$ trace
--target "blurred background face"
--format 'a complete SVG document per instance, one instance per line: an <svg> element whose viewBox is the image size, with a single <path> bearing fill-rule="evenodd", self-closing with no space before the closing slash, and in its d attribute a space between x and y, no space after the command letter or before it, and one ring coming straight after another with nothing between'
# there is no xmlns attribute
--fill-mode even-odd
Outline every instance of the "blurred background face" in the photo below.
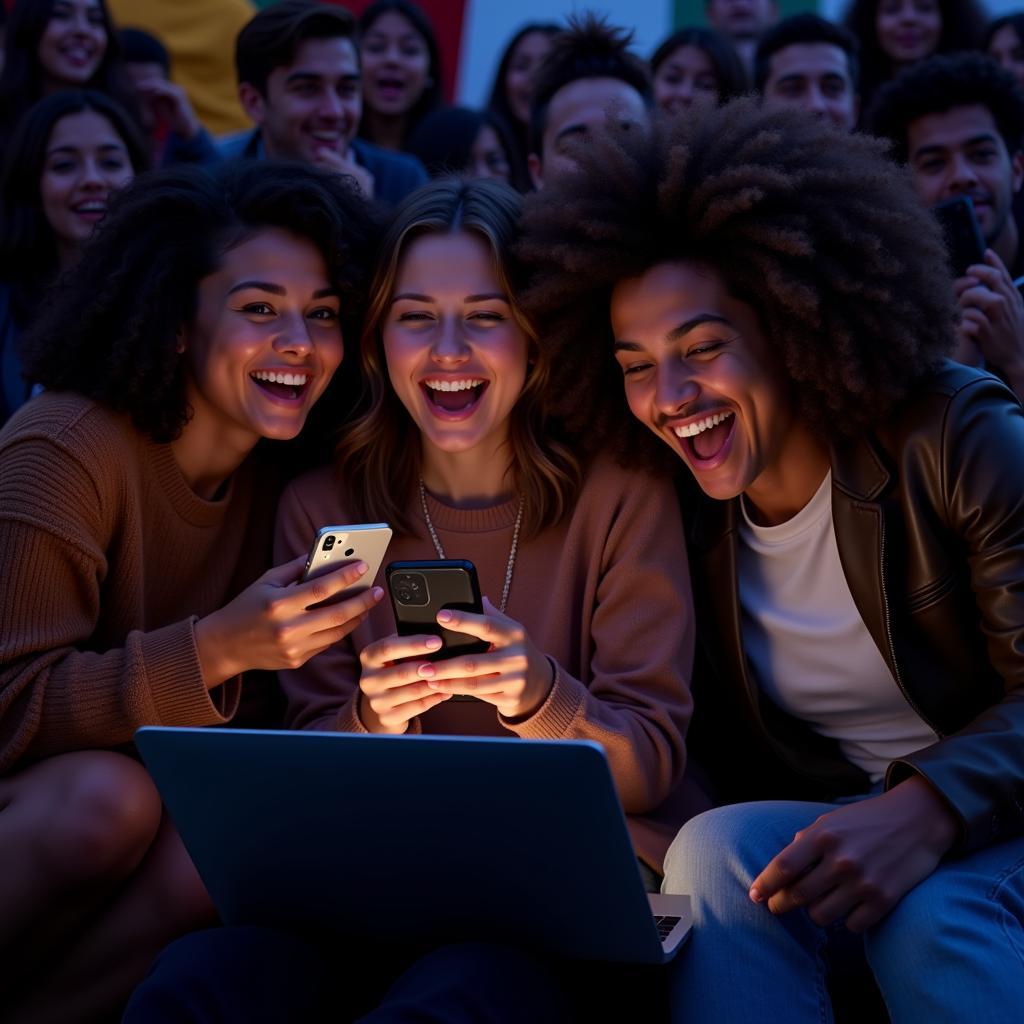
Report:
<svg viewBox="0 0 1024 1024"><path fill-rule="evenodd" d="M39 43L37 55L46 80L51 87L80 86L88 82L99 67L107 48L107 39L102 8L98 0L55 0L50 17Z"/></svg>
<svg viewBox="0 0 1024 1024"><path fill-rule="evenodd" d="M1011 220L1013 196L1020 188L1024 159L1009 153L990 110L982 104L955 107L945 112L926 115L911 121L907 130L908 161L915 189L928 207L963 194L972 198L977 219L987 244L999 250L1001 237Z"/></svg>
<svg viewBox="0 0 1024 1024"><path fill-rule="evenodd" d="M720 86L713 62L706 52L692 45L685 45L678 48L661 63L654 75L653 84L655 99L659 108L674 113L682 111L696 104L717 105L720 97Z"/></svg>
<svg viewBox="0 0 1024 1024"><path fill-rule="evenodd" d="M505 80L505 88L509 106L516 118L525 125L529 119L530 96L538 68L551 48L551 37L545 32L531 32L524 36L516 45L510 57Z"/></svg>
<svg viewBox="0 0 1024 1024"><path fill-rule="evenodd" d="M1008 24L1001 27L993 36L989 45L988 53L1000 66L1004 70L1013 75L1020 85L1024 86L1024 47L1013 25Z"/></svg>
<svg viewBox="0 0 1024 1024"><path fill-rule="evenodd" d="M104 216L111 193L131 180L134 173L125 144L111 123L102 115L92 110L66 115L55 123L48 145L41 176L40 191L44 215L62 247L72 249L80 247L90 236L95 226Z"/></svg>
<svg viewBox="0 0 1024 1024"><path fill-rule="evenodd" d="M764 86L763 105L766 109L799 109L830 120L845 129L852 130L857 122L859 104L850 76L846 54L840 47L826 43L799 43L782 48L770 57L770 72Z"/></svg>
<svg viewBox="0 0 1024 1024"><path fill-rule="evenodd" d="M412 24L402 15L390 10L377 18L363 37L361 45L364 103L368 109L387 116L398 117L408 114L428 87L430 57L426 42Z"/></svg>
<svg viewBox="0 0 1024 1024"><path fill-rule="evenodd" d="M575 169L577 165L571 153L579 139L585 139L595 131L603 131L609 123L627 131L648 124L648 111L643 99L634 87L619 79L599 77L579 79L568 84L554 94L549 104L542 140L544 153L529 155L530 173L536 188L542 188L544 183Z"/></svg>
<svg viewBox="0 0 1024 1024"><path fill-rule="evenodd" d="M469 163L465 171L470 178L492 178L508 184L510 180L510 165L508 156L497 133L491 125L485 123L481 127L470 151Z"/></svg>
<svg viewBox="0 0 1024 1024"><path fill-rule="evenodd" d="M717 30L734 39L755 39L776 21L778 13L774 0L709 0L706 7L707 21Z"/></svg>
<svg viewBox="0 0 1024 1024"><path fill-rule="evenodd" d="M291 64L275 68L267 78L265 96L251 88L239 90L248 114L260 128L269 155L317 164L324 149L344 157L359 127L362 111L359 63L353 41L344 37L306 39L298 46Z"/></svg>
<svg viewBox="0 0 1024 1024"><path fill-rule="evenodd" d="M880 0L876 13L876 29L879 45L885 55L895 64L906 64L921 60L933 54L938 46L942 29L942 19L938 0Z"/></svg>

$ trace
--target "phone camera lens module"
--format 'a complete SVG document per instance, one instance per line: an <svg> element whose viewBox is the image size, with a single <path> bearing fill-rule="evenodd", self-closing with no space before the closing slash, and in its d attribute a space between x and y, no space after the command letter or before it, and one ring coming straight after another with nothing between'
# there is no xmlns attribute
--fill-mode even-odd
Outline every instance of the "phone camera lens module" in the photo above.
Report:
<svg viewBox="0 0 1024 1024"><path fill-rule="evenodd" d="M427 604L429 600L425 579L420 574L410 573L404 573L396 576L393 581L393 590L397 601L401 604L409 606L422 606Z"/></svg>
<svg viewBox="0 0 1024 1024"><path fill-rule="evenodd" d="M324 541L323 550L328 551L334 547L336 539L334 535L328 535Z"/></svg>

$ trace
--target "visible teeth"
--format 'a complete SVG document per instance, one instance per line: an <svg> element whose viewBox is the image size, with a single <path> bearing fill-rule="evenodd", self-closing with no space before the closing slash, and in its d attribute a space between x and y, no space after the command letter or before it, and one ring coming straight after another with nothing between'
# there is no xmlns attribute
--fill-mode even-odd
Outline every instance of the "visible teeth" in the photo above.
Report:
<svg viewBox="0 0 1024 1024"><path fill-rule="evenodd" d="M254 379L263 381L272 382L285 385L298 387L303 386L307 383L308 375L301 373L288 373L268 371L255 371L251 375Z"/></svg>
<svg viewBox="0 0 1024 1024"><path fill-rule="evenodd" d="M731 412L725 412L712 415L701 420L677 427L673 428L677 437L692 437L721 423L734 414Z"/></svg>
<svg viewBox="0 0 1024 1024"><path fill-rule="evenodd" d="M97 212L104 212L106 208L106 204L101 202L90 202L80 204L75 207L75 211L88 213Z"/></svg>
<svg viewBox="0 0 1024 1024"><path fill-rule="evenodd" d="M481 379L470 379L453 381L447 380L428 379L424 382L426 386L434 390L450 392L467 390L478 386L485 382Z"/></svg>

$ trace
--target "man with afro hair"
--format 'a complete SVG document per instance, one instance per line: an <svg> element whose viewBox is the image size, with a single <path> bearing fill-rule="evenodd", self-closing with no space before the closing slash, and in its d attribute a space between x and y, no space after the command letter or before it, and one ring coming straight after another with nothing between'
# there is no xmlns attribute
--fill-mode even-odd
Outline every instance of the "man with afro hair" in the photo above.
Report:
<svg viewBox="0 0 1024 1024"><path fill-rule="evenodd" d="M860 939L894 1024L970 1021L983 1002L986 1022L1018 1020L1024 996L1024 481L1024 409L996 377L949 361L956 315L940 229L878 141L793 112L767 112L749 98L646 133L608 136L574 152L580 169L529 200L520 252L534 274L523 303L558 369L567 420L591 445L633 464L667 459L692 485L684 503L699 640L689 747L728 803L688 821L668 853L663 890L693 897L695 928L673 971L674 1019L687 1024L745 1020L813 1024L832 1019L821 952L837 925Z"/></svg>
<svg viewBox="0 0 1024 1024"><path fill-rule="evenodd" d="M959 196L969 196L987 248L983 261L968 267L954 285L961 312L956 359L985 366L1002 376L1018 395L1024 397L1024 300L1013 282L1024 274L1024 254L1018 220L1014 214L1024 180L1024 95L1014 78L983 54L965 53L949 56L937 56L912 67L880 91L872 115L872 132L891 141L895 158L908 165L915 190L929 207Z"/></svg>
<svg viewBox="0 0 1024 1024"><path fill-rule="evenodd" d="M575 140L585 137L609 123L627 127L646 124L654 99L647 66L629 50L633 33L609 25L606 20L592 14L569 19L569 28L555 37L552 47L540 68L531 99L528 166L534 187L538 189L575 165L567 152Z"/></svg>

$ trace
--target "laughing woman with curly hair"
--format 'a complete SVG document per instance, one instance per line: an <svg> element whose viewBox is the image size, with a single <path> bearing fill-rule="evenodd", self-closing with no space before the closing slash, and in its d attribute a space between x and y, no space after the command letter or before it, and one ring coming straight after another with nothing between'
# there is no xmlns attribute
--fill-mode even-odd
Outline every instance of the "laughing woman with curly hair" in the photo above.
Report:
<svg viewBox="0 0 1024 1024"><path fill-rule="evenodd" d="M591 441L626 458L680 459L696 486L687 523L701 653L691 745L732 802L689 821L668 853L665 888L695 897L695 933L676 973L677 1019L692 1022L750 1019L794 1022L832 1019L820 954L832 924L863 935L865 953L894 1021L967 1021L982 991L989 1020L1015 1020L1024 996L1024 480L1017 469L1024 443L1022 406L997 378L944 359L953 342L954 315L942 239L908 182L872 139L844 134L794 114L767 114L743 99L692 121L579 149L579 171L531 201L522 248L536 274L524 304L546 338L577 421L592 424Z"/></svg>
<svg viewBox="0 0 1024 1024"><path fill-rule="evenodd" d="M296 439L343 357L342 325L358 320L365 257L374 228L364 201L341 177L301 166L244 163L215 170L177 169L131 182L118 194L80 261L55 285L23 347L26 371L47 390L23 405L0 431L0 873L0 957L4 970L4 1023L109 1019L167 940L213 919L212 906L148 775L131 755L132 734L142 725L202 726L227 723L239 707L244 675L300 663L340 639L383 592L368 592L330 608L309 608L324 596L315 582L298 583L300 560L271 569L271 530L281 474L265 443ZM359 577L357 565L323 578L334 594Z"/></svg>

